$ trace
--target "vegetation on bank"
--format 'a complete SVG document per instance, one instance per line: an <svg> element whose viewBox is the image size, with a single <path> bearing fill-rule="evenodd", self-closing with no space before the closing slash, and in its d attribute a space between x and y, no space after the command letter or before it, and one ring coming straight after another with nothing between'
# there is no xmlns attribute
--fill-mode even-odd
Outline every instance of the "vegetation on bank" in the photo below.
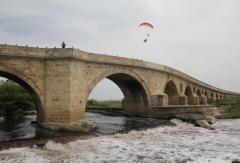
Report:
<svg viewBox="0 0 240 163"><path fill-rule="evenodd" d="M212 103L214 104L214 105L218 107L221 106L229 106L240 107L240 98L235 98L231 99L219 99Z"/></svg>
<svg viewBox="0 0 240 163"><path fill-rule="evenodd" d="M92 107L107 108L121 108L122 106L122 101L120 100L106 100L100 101L93 99L91 99L87 101L87 107Z"/></svg>
<svg viewBox="0 0 240 163"><path fill-rule="evenodd" d="M7 119L12 119L17 120L23 118L23 116L25 112L34 111L36 110L35 107L33 100L30 94L23 88L16 83L9 80L5 80L7 81L0 81L0 116L2 116L6 118Z"/></svg>
<svg viewBox="0 0 240 163"><path fill-rule="evenodd" d="M234 98L232 99L222 99L216 100L213 104L217 107L219 108L220 115L215 116L218 118L240 118L240 98Z"/></svg>

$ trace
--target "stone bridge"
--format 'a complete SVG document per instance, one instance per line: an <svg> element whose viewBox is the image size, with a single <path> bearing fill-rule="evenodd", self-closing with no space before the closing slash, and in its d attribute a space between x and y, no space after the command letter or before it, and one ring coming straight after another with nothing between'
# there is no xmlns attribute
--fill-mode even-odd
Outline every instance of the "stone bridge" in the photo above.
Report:
<svg viewBox="0 0 240 163"><path fill-rule="evenodd" d="M38 122L43 125L51 128L52 124L60 127L67 128L67 126L76 124L83 120L87 101L92 90L102 79L107 78L116 83L124 94L123 107L127 113L155 117L169 117L169 112L176 113L176 112L183 113L205 112L209 106L208 104L217 99L225 99L239 97L240 94L223 90L204 83L179 71L169 67L140 60L104 55L94 54L71 48L61 49L63 48L40 48L5 45L0 45L0 76L5 77L14 81L26 88L31 94L36 104L38 112Z"/></svg>

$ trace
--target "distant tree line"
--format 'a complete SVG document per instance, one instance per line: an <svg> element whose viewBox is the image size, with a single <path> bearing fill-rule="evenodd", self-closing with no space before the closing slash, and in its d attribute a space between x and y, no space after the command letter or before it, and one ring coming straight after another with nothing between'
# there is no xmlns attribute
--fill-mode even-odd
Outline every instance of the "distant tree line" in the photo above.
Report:
<svg viewBox="0 0 240 163"><path fill-rule="evenodd" d="M24 113L24 112L29 111L35 110L35 106L32 98L30 94L22 87L16 83L12 81L8 80L3 80L1 81L0 82L0 115L6 118L13 118L11 117L18 118L23 117Z"/></svg>

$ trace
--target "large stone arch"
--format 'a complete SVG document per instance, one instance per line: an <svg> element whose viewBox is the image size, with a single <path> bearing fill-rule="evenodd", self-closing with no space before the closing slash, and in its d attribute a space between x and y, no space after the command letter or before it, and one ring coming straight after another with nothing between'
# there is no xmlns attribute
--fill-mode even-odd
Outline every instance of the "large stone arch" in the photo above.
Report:
<svg viewBox="0 0 240 163"><path fill-rule="evenodd" d="M40 123L42 122L44 118L43 102L43 94L41 91L34 82L23 73L8 67L2 66L0 64L0 77L3 77L11 80L17 83L28 91L32 97L34 101L38 114L37 118L37 122Z"/></svg>
<svg viewBox="0 0 240 163"><path fill-rule="evenodd" d="M123 107L127 112L134 114L145 114L148 112L151 105L150 102L150 93L145 81L136 73L133 71L128 70L112 69L114 70L109 70L97 76L87 87L88 90L86 96L88 98L90 94L93 89L99 82L105 78L107 78L115 83L121 90L124 96Z"/></svg>
<svg viewBox="0 0 240 163"><path fill-rule="evenodd" d="M168 105L179 105L179 95L176 84L171 80L167 82L165 86L164 93L167 94L168 98Z"/></svg>

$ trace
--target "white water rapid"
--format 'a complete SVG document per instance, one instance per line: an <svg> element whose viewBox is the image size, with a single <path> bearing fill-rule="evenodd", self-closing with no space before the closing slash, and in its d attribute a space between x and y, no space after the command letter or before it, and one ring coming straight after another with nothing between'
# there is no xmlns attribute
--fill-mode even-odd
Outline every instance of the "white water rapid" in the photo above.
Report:
<svg viewBox="0 0 240 163"><path fill-rule="evenodd" d="M7 163L19 162L20 163L39 163L62 162L97 163L101 162L108 163L113 162L130 163L134 162L155 163L163 162L170 163L180 162L183 163L187 162L192 163L228 163L234 160L240 159L240 119L232 119L230 120L219 120L214 125L216 129L214 130L209 130L198 127L194 127L193 125L177 120L171 120L178 126L171 126L159 127L142 131L132 131L126 134L117 134L110 136L102 136L85 140L80 140L66 144L61 144L50 141L42 148L35 147L29 148L16 148L0 151L0 162Z"/></svg>

